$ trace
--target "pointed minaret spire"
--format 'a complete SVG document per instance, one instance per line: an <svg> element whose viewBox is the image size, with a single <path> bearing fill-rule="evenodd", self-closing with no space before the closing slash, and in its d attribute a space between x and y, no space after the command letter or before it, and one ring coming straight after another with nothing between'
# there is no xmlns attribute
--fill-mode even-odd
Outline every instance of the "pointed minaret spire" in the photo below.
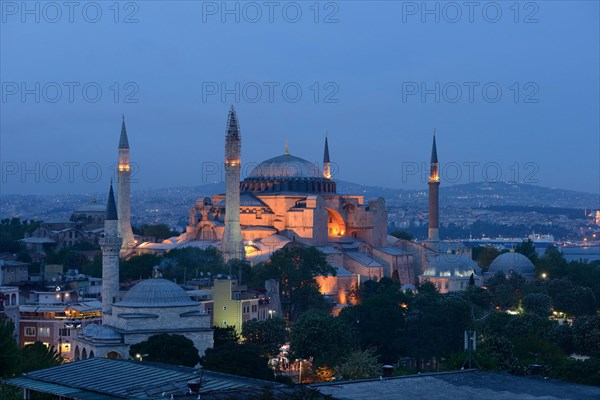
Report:
<svg viewBox="0 0 600 400"><path fill-rule="evenodd" d="M119 149L129 149L129 145L128 140L126 128L124 118L124 113L122 116L122 124L120 137L119 144Z"/></svg>
<svg viewBox="0 0 600 400"><path fill-rule="evenodd" d="M431 155L430 174L428 183L429 189L429 209L428 232L428 240L433 241L439 241L439 188L440 184L439 173L439 164L437 155L437 151L435 134L435 130L434 128L432 150Z"/></svg>
<svg viewBox="0 0 600 400"><path fill-rule="evenodd" d="M115 200L113 189L113 183L111 178L110 184L110 188L108 198L106 211L105 220L110 221L114 221L118 220L117 210Z"/></svg>
<svg viewBox="0 0 600 400"><path fill-rule="evenodd" d="M436 131L434 127L433 134L433 141L431 157L431 164L437 164L438 162L437 152L436 141L436 135L435 137Z"/></svg>
<svg viewBox="0 0 600 400"><path fill-rule="evenodd" d="M228 116L227 128L226 135L227 139L234 139L240 140L240 131L239 124L235 109L234 109L233 104L230 108Z"/></svg>
<svg viewBox="0 0 600 400"><path fill-rule="evenodd" d="M329 150L327 133L326 133L324 150L323 167L323 174L324 178L329 179L331 179L331 168Z"/></svg>
<svg viewBox="0 0 600 400"><path fill-rule="evenodd" d="M286 138L285 144L285 148L284 155L290 155L288 141Z"/></svg>

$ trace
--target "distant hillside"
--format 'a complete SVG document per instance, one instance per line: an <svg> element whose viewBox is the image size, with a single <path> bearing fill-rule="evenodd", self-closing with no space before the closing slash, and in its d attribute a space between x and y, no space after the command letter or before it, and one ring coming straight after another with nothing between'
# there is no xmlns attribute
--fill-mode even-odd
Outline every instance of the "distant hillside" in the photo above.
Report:
<svg viewBox="0 0 600 400"><path fill-rule="evenodd" d="M454 200L460 200L471 205L497 205L510 205L556 207L581 208L599 208L599 196L594 194L553 188L548 188L529 184L496 182L481 182L447 186L441 186L440 191L441 199Z"/></svg>
<svg viewBox="0 0 600 400"><path fill-rule="evenodd" d="M470 207L515 206L551 207L577 209L600 209L599 196L594 194L516 183L490 183L480 182L440 187L441 206L458 208ZM180 215L184 218L196 199L225 192L225 183L211 183L198 186L137 190L132 193L132 215L145 221L150 216L141 214L160 211L151 218L160 222L161 215ZM29 219L67 219L75 209L90 202L95 195L91 194L63 194L59 195L4 195L0 197L0 218L7 218L17 215ZM420 190L407 190L365 185L342 181L337 181L337 193L362 195L366 199L382 197L391 205L417 205L427 202L427 185ZM97 203L104 204L106 200L106 192L97 197Z"/></svg>

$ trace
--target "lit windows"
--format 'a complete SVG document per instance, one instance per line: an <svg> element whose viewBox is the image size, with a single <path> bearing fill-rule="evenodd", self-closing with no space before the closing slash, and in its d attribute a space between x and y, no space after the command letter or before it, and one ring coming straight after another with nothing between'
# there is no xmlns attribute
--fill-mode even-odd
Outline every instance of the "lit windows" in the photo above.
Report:
<svg viewBox="0 0 600 400"><path fill-rule="evenodd" d="M40 327L39 330L39 336L44 337L49 337L50 335L50 328L48 327Z"/></svg>

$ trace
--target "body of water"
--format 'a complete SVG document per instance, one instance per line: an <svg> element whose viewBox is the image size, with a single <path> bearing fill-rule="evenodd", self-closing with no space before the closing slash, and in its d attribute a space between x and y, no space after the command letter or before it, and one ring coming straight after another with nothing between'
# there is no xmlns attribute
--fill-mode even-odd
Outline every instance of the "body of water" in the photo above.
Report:
<svg viewBox="0 0 600 400"><path fill-rule="evenodd" d="M582 259L589 262L597 260L600 260L600 247L558 247L564 255L567 261L576 261Z"/></svg>

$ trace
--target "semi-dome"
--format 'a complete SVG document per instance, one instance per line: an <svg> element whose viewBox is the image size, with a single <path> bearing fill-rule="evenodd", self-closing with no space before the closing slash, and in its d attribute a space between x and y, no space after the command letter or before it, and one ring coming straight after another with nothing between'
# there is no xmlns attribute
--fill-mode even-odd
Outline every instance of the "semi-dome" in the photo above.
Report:
<svg viewBox="0 0 600 400"><path fill-rule="evenodd" d="M441 254L434 259L428 262L424 273L423 274L424 277L470 277L471 274L478 275L480 274L480 270L476 263L468 256L461 254Z"/></svg>
<svg viewBox="0 0 600 400"><path fill-rule="evenodd" d="M314 164L304 159L289 154L285 154L267 160L262 162L250 173L249 178L320 178L319 168Z"/></svg>
<svg viewBox="0 0 600 400"><path fill-rule="evenodd" d="M317 165L299 157L293 156L286 152L285 154L269 159L258 164L241 184L240 190L250 192L299 192L312 194L313 193L336 193L335 181L322 176Z"/></svg>
<svg viewBox="0 0 600 400"><path fill-rule="evenodd" d="M137 284L128 291L120 302L115 306L133 307L170 307L193 306L199 304L190 298L188 294L178 285L168 280L157 278L145 280Z"/></svg>
<svg viewBox="0 0 600 400"><path fill-rule="evenodd" d="M528 275L535 274L535 268L532 262L524 255L513 251L497 256L491 263L488 270L488 273L495 274L502 271L505 274L517 273L523 275Z"/></svg>

